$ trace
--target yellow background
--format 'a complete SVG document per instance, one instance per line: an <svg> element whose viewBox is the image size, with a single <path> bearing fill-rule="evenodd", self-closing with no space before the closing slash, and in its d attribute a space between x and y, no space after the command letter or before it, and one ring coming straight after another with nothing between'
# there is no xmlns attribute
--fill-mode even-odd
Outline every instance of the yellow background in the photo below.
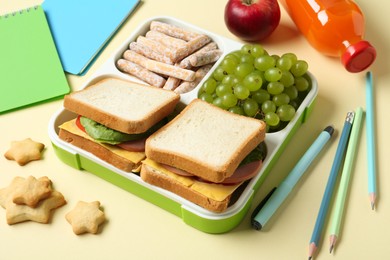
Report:
<svg viewBox="0 0 390 260"><path fill-rule="evenodd" d="M282 7L282 18L279 26L272 36L261 44L271 53L295 52L299 58L309 61L310 70L318 80L319 90L316 106L310 118L298 131L254 199L255 204L259 203L269 190L278 184L295 164L306 149L326 125L333 124L338 132L307 172L292 196L270 223L268 230L259 232L250 228L250 213L239 226L227 234L213 235L203 233L183 223L181 219L93 175L73 169L62 163L55 155L47 133L48 120L62 105L62 101L56 101L9 113L0 116L0 152L4 154L13 140L19 140L29 137L46 145L42 160L30 163L23 167L0 156L0 187L6 187L15 176L48 176L53 182L56 189L64 194L68 204L55 211L51 223L46 225L30 222L10 226L6 224L4 209L0 209L0 259L8 260L19 259L238 259L306 259L308 255L308 245L333 160L346 112L360 106L365 107L365 73L353 74L345 72L338 59L326 57L314 50L299 33ZM389 1L380 0L364 1L357 1L366 16L366 38L376 47L378 54L376 62L371 68L375 85L377 149L378 198L377 209L372 211L369 204L367 182L366 128L363 126L339 241L333 255L329 254L329 223L326 227L316 259L388 259L390 255L389 236L390 232L389 165L388 151L390 126L387 114L390 110L390 77L389 73L390 39L386 22L390 12ZM163 15L172 16L210 31L238 41L225 27L223 16L226 1L220 0L177 1L173 0L145 0L110 42L85 76L66 75L73 90L77 90L144 20L150 17ZM101 234L76 236L63 216L76 205L78 200L92 201L99 200L102 204L108 220L104 225ZM42 3L37 0L0 0L0 14Z"/></svg>

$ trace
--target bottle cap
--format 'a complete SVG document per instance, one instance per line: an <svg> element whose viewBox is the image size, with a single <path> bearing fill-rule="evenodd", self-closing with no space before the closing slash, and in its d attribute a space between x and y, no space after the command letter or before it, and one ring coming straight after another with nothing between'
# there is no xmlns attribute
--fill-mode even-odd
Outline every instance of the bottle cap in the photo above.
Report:
<svg viewBox="0 0 390 260"><path fill-rule="evenodd" d="M342 63L347 70L347 71L355 73L360 72L364 70L370 66L374 61L376 57L376 51L374 47L370 43L366 41L361 41L356 43L349 46L343 54L341 58Z"/></svg>

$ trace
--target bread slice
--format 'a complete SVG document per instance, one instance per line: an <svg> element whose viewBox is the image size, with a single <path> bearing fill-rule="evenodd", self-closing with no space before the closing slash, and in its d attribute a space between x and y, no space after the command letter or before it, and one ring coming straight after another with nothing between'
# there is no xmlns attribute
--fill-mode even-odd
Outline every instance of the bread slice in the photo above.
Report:
<svg viewBox="0 0 390 260"><path fill-rule="evenodd" d="M107 144L100 143L95 141L84 132L77 127L75 123L75 119L68 121L59 126L59 138L75 146L80 148L93 154L97 157L103 160L124 171L129 172L134 171L139 168L141 162L145 157L144 152L135 152L127 151L119 147Z"/></svg>
<svg viewBox="0 0 390 260"><path fill-rule="evenodd" d="M60 129L59 134L59 138L67 142L84 150L92 153L99 158L126 172L130 172L134 169L138 167L138 164L123 157L121 157L113 153L108 149L90 140L85 139L72 133L62 129Z"/></svg>
<svg viewBox="0 0 390 260"><path fill-rule="evenodd" d="M69 110L75 113L89 118L108 127L118 131L131 134L142 133L146 131L152 126L171 113L180 99L180 95L170 91L150 86L143 85L115 78L109 77L103 79L92 85L84 89L65 96L64 101L64 107Z"/></svg>
<svg viewBox="0 0 390 260"><path fill-rule="evenodd" d="M210 197L194 189L182 182L170 176L165 174L161 171L147 164L143 163L141 167L141 179L148 183L159 187L174 193L182 197L187 200L192 202L208 210L218 213L220 213L226 210L229 204L231 196L234 190L232 188L232 192L222 200L217 200ZM216 185L214 184L205 184L208 185Z"/></svg>
<svg viewBox="0 0 390 260"><path fill-rule="evenodd" d="M266 126L263 121L235 114L219 108L206 102L196 99L189 104L183 111L170 122L148 138L146 142L145 152L147 157L157 162L169 165L184 170L209 181L217 183L221 182L226 178L232 175L242 160L258 145L264 140L265 136Z"/></svg>

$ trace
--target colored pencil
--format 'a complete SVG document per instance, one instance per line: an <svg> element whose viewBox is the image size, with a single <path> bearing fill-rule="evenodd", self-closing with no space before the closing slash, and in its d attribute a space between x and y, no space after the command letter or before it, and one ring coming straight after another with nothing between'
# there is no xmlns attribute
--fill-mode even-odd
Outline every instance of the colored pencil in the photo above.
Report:
<svg viewBox="0 0 390 260"><path fill-rule="evenodd" d="M354 117L354 112L348 112L345 120L344 125L338 145L332 167L329 175L328 180L322 200L317 218L310 242L309 247L309 260L310 260L313 256L318 247L320 238L322 233L324 223L326 218L330 203L337 177L340 171L343 159L344 159L346 149Z"/></svg>
<svg viewBox="0 0 390 260"><path fill-rule="evenodd" d="M368 172L368 187L369 197L372 209L374 210L375 206L377 192L376 189L376 142L375 138L374 115L374 93L373 86L372 73L367 71L366 78L366 116L367 140Z"/></svg>
<svg viewBox="0 0 390 260"><path fill-rule="evenodd" d="M263 207L258 209L259 210L256 214L252 220L252 225L255 229L259 230L263 228L278 209L287 198L310 165L324 147L327 142L328 142L334 131L333 126L327 126L319 135L314 141L294 167L287 176L281 183L269 198L264 204Z"/></svg>
<svg viewBox="0 0 390 260"><path fill-rule="evenodd" d="M341 178L339 187L335 203L334 215L333 215L331 228L330 231L330 252L332 252L338 238L343 214L345 207L345 203L351 176L353 166L356 153L357 147L360 131L363 113L363 109L359 107L356 111L348 144L343 169L341 174Z"/></svg>

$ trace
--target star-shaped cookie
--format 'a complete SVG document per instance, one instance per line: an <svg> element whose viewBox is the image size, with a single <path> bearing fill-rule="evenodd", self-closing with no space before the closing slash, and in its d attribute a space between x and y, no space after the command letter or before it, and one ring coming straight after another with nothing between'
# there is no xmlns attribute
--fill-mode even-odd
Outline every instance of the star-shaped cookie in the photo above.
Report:
<svg viewBox="0 0 390 260"><path fill-rule="evenodd" d="M45 199L39 201L35 208L30 207L27 205L19 205L14 203L13 200L15 192L25 183L26 179L22 177L16 176L9 185L10 186L0 189L0 206L6 209L6 215L7 223L11 225L29 220L41 223L48 223L51 215L51 211L67 203L66 201L61 193L57 191L52 190L49 197ZM46 177L42 177L37 180L40 181L46 181L49 179Z"/></svg>
<svg viewBox="0 0 390 260"><path fill-rule="evenodd" d="M85 233L91 233L96 234L98 231L99 225L105 221L105 216L104 212L100 210L100 202L98 201L89 202L79 201L74 209L67 213L65 217L68 222L72 225L73 232L77 235Z"/></svg>
<svg viewBox="0 0 390 260"><path fill-rule="evenodd" d="M22 166L34 160L40 160L41 158L41 153L44 148L44 144L37 142L33 141L31 138L27 138L21 141L12 141L11 144L11 148L3 155L9 160L15 160L18 164Z"/></svg>
<svg viewBox="0 0 390 260"><path fill-rule="evenodd" d="M37 179L32 176L30 176L22 182L15 190L13 196L13 202L20 205L24 204L31 207L37 207L38 202L49 197L52 191L51 182L47 176Z"/></svg>
<svg viewBox="0 0 390 260"><path fill-rule="evenodd" d="M11 203L12 203L14 191L22 184L25 179L25 178L17 176L16 176L9 185L10 186L0 189L0 206L1 206L6 209L8 204Z"/></svg>
<svg viewBox="0 0 390 260"><path fill-rule="evenodd" d="M6 213L7 223L10 225L29 220L45 224L49 222L51 216L52 210L56 209L66 204L66 200L60 192L53 190L49 198L40 201L35 208L30 207L26 205L18 205L14 203L7 204Z"/></svg>

